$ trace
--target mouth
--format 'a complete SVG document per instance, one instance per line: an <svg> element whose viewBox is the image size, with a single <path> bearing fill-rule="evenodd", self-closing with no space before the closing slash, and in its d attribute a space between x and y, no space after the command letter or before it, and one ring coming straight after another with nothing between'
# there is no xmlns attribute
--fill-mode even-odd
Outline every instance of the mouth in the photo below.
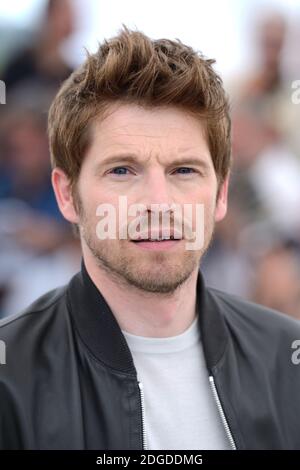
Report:
<svg viewBox="0 0 300 470"><path fill-rule="evenodd" d="M146 236L140 236L136 239L132 239L131 242L135 244L139 248L149 250L165 250L173 248L177 246L182 241L182 237L176 234L170 236L157 234L150 237Z"/></svg>

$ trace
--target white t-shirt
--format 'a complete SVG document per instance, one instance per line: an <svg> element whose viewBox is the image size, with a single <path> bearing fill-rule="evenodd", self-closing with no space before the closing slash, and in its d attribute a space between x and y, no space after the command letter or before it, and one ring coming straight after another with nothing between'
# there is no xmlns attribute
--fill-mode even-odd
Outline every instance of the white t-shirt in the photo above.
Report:
<svg viewBox="0 0 300 470"><path fill-rule="evenodd" d="M164 450L183 450L230 449L230 445L211 391L201 343L198 315L189 328L180 335L164 338L141 337L122 330L132 354L139 381L143 384L144 396L147 449Z"/></svg>

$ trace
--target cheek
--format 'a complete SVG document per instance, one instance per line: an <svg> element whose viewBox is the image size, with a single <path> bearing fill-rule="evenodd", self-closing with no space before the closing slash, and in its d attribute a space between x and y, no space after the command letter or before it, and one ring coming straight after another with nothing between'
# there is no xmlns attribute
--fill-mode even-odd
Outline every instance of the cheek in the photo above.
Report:
<svg viewBox="0 0 300 470"><path fill-rule="evenodd" d="M211 185L206 185L201 188L198 192L196 198L193 198L193 204L203 204L205 212L205 213L209 214L213 212L215 210L216 206L217 192L217 188L213 181L212 183L211 181Z"/></svg>
<svg viewBox="0 0 300 470"><path fill-rule="evenodd" d="M100 186L99 183L95 183L95 182L88 179L84 180L84 175L82 176L81 184L78 186L80 198L81 200L85 215L89 217L96 217L96 212L99 205L103 204L112 203L111 199L103 190Z"/></svg>

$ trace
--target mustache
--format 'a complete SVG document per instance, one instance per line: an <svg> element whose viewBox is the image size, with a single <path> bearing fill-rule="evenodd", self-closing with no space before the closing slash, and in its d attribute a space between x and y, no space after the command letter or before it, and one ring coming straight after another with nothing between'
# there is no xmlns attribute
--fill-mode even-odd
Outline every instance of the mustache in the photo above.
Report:
<svg viewBox="0 0 300 470"><path fill-rule="evenodd" d="M187 217L179 217L172 213L166 214L164 211L159 213L143 214L135 217L121 227L121 233L131 240L150 239L150 238L155 239L170 238L192 240L195 235L192 228L192 221Z"/></svg>

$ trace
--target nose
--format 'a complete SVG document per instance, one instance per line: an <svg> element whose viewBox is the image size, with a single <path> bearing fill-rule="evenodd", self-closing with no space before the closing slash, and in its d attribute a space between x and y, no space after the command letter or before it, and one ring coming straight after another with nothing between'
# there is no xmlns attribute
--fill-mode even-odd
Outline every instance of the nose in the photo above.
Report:
<svg viewBox="0 0 300 470"><path fill-rule="evenodd" d="M175 224L177 229L181 234L181 215L177 212L178 202L176 205L176 188L173 182L163 168L156 167L149 170L143 179L142 185L139 185L139 193L136 202L142 205L145 213L140 212L141 216L147 216L142 222L141 227L156 231L158 228L162 227L167 230L170 230L169 235L174 229Z"/></svg>
<svg viewBox="0 0 300 470"><path fill-rule="evenodd" d="M144 181L144 186L142 190L142 194L140 195L139 202L145 205L148 211L152 210L154 205L171 205L173 202L171 191L171 186L163 169L154 169L150 171Z"/></svg>

